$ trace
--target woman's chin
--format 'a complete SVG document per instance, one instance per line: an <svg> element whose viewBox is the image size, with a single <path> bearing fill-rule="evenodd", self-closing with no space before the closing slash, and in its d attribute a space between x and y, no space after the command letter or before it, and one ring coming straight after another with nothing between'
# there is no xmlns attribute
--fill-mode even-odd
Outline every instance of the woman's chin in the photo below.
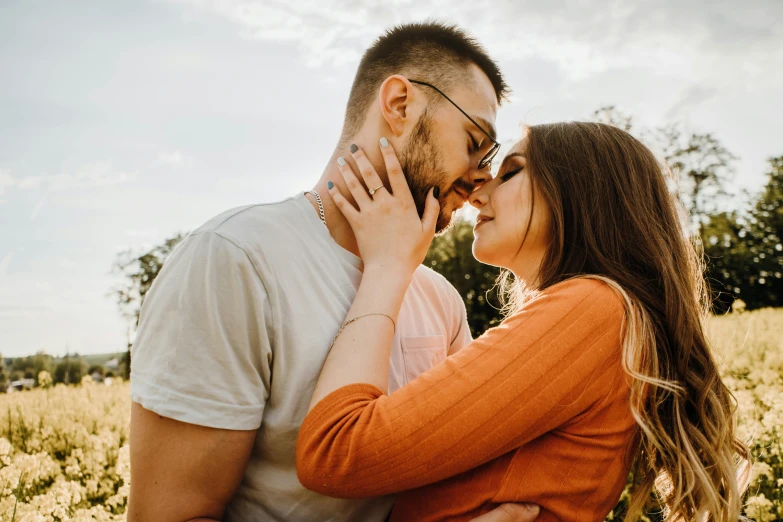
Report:
<svg viewBox="0 0 783 522"><path fill-rule="evenodd" d="M482 242L478 237L474 239L474 241L472 248L472 252L475 259L482 263L490 265L494 264L491 261L493 256L491 256L491 252L488 252L486 246L486 242Z"/></svg>

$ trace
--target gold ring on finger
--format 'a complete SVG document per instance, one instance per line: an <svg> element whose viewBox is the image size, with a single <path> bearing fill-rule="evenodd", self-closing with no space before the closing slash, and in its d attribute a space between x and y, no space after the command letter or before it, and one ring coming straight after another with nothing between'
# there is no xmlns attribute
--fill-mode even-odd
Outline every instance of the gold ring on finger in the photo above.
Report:
<svg viewBox="0 0 783 522"><path fill-rule="evenodd" d="M369 190L369 195L372 197L376 191L377 191L382 188L384 188L384 186L383 184L373 189Z"/></svg>

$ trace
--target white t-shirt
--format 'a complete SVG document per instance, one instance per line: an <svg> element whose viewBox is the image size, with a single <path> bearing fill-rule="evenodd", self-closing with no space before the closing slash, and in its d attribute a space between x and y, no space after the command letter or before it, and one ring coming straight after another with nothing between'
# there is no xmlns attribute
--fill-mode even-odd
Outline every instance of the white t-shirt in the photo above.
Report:
<svg viewBox="0 0 783 522"><path fill-rule="evenodd" d="M193 424L233 430L258 429L255 445L241 485L226 511L226 522L300 521L371 522L385 520L392 504L392 497L356 500L332 499L305 489L297 480L295 465L295 441L330 344L345 318L361 279L361 260L335 243L304 194L277 203L240 207L220 214L185 238L172 252L145 299L132 355L131 394L133 401L163 416ZM422 266L415 273L403 303L391 352L389 387L390 393L471 342L464 304L457 292L442 276Z"/></svg>

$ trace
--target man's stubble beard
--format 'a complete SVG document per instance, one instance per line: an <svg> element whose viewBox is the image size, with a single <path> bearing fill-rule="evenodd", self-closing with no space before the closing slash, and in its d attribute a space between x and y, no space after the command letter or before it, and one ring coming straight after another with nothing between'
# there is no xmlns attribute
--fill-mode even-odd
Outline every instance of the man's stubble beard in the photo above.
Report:
<svg viewBox="0 0 783 522"><path fill-rule="evenodd" d="M432 123L432 118L428 110L425 110L400 155L400 164L407 181L420 217L423 215L426 200L430 190L434 186L441 186L447 175L442 166L441 157L433 143L431 135ZM443 199L447 195L442 192L439 203L440 209L436 227L436 233L442 233L451 225L452 215L443 213Z"/></svg>

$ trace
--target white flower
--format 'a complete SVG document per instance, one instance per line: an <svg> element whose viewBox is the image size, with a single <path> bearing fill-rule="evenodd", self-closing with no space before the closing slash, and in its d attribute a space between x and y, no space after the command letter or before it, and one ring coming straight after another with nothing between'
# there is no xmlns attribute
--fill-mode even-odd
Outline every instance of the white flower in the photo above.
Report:
<svg viewBox="0 0 783 522"><path fill-rule="evenodd" d="M766 498L764 494L759 494L761 495L750 497L746 503L745 512L756 520L756 522L771 522L775 520L776 516L773 510L773 505L771 501Z"/></svg>

